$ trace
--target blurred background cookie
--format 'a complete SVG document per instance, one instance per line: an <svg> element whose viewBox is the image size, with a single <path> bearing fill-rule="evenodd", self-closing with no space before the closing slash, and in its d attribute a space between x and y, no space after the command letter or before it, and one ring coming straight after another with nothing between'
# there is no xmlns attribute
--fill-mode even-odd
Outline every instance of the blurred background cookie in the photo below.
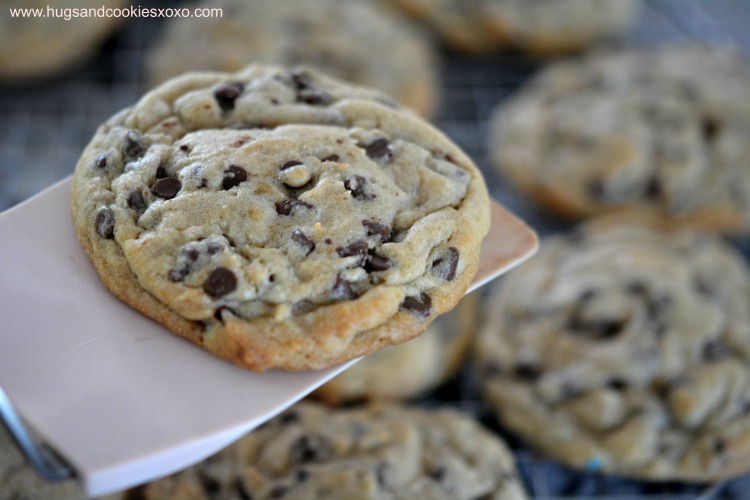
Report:
<svg viewBox="0 0 750 500"><path fill-rule="evenodd" d="M370 400L400 400L414 398L425 394L434 389L454 375L466 356L473 335L478 302L476 293L464 297L453 310L438 317L421 336L401 345L387 347L366 357L315 391L313 395L331 404L338 404L351 401Z"/></svg>
<svg viewBox="0 0 750 500"><path fill-rule="evenodd" d="M212 498L246 498L259 499L300 498L342 500L358 498L429 499L447 498L460 499L491 498L499 500L524 499L526 493L514 466L513 456L502 441L468 417L453 410L425 410L396 406L383 406L334 410L308 403L300 403L199 465L148 485L136 492L136 496L145 500L172 500Z"/></svg>
<svg viewBox="0 0 750 500"><path fill-rule="evenodd" d="M439 82L438 60L430 39L398 14L370 0L252 0L213 0L199 4L206 8L221 8L223 15L216 18L172 19L153 48L147 62L147 75L152 85L189 70L209 70L236 71L250 63L270 63L288 66L307 65L336 77L384 90L405 105L424 115L431 115L437 106Z"/></svg>
<svg viewBox="0 0 750 500"><path fill-rule="evenodd" d="M638 206L648 206L681 223L714 230L747 232L750 227L750 120L750 67L739 53L731 49L679 43L651 49L634 49L600 53L556 63L547 67L518 94L501 105L493 116L488 146L496 167L526 192L553 210L576 216L590 216L603 211Z"/></svg>
<svg viewBox="0 0 750 500"><path fill-rule="evenodd" d="M125 4L125 0L62 0L52 3L36 0L13 4L10 8L36 9L42 16L11 16L7 2L3 2L4 11L0 21L0 80L9 81L22 81L37 80L54 76L64 72L93 54L108 35L112 33L122 19L112 15L106 16L106 9L122 8Z"/></svg>
<svg viewBox="0 0 750 500"><path fill-rule="evenodd" d="M485 398L507 428L544 453L578 469L652 480L711 481L743 474L750 470L750 274L741 254L717 238L693 232L666 232L632 222L598 219L569 235L549 238L537 256L506 277L491 303L492 314L481 331L476 350Z"/></svg>
<svg viewBox="0 0 750 500"><path fill-rule="evenodd" d="M491 0L385 0L385 2L395 5L432 27L449 47L467 52L485 52L511 48L537 54L553 54L577 50L595 42L623 34L634 24L638 12L639 0Z"/></svg>

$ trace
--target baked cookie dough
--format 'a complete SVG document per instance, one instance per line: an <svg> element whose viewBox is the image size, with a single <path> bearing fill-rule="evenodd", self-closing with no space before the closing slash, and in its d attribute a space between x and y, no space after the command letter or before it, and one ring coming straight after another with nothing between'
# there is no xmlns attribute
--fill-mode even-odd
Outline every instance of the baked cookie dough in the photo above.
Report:
<svg viewBox="0 0 750 500"><path fill-rule="evenodd" d="M222 17L179 19L172 19L148 56L146 71L152 84L160 83L166 79L191 70L238 71L249 63L276 64L288 66L303 65L354 83L378 88L425 116L433 114L438 103L439 81L438 58L430 38L400 15L370 0L251 0L213 0L196 5L208 8L221 8Z"/></svg>
<svg viewBox="0 0 750 500"><path fill-rule="evenodd" d="M750 472L750 275L744 259L731 247L715 237L686 230L669 232L625 221L597 219L569 235L548 238L538 255L505 278L488 308L492 311L478 338L476 354L484 396L506 427L546 454L574 468L647 480L713 481Z"/></svg>
<svg viewBox="0 0 750 500"><path fill-rule="evenodd" d="M380 0L400 8L431 26L450 48L470 52L487 52L510 48L540 55L555 54L578 50L596 42L623 34L633 25L636 19L640 2L635 0L407 0Z"/></svg>
<svg viewBox="0 0 750 500"><path fill-rule="evenodd" d="M194 73L167 82L103 124L83 153L73 176L72 214L81 244L109 289L123 301L219 357L256 371L272 368L295 370L324 368L418 336L440 314L455 306L467 289L478 267L480 244L489 227L489 202L484 180L470 159L437 129L376 91L355 87L311 71L297 71L279 67L251 66L238 73Z"/></svg>
<svg viewBox="0 0 750 500"><path fill-rule="evenodd" d="M638 206L658 211L676 222L711 230L746 233L750 228L750 96L750 67L742 56L733 50L692 45L666 45L656 49L632 49L601 53L549 65L517 95L499 106L492 119L489 147L495 164L502 173L543 204L564 214L580 217Z"/></svg>
<svg viewBox="0 0 750 500"><path fill-rule="evenodd" d="M40 0L30 0L11 4L10 9L35 9L43 13L44 17L20 16L11 17L6 3L2 6L5 10L0 19L0 81L22 81L43 79L58 75L91 55L105 38L112 33L119 23L119 19L114 16L87 16L90 9L104 13L107 8L122 8L125 4L124 0L60 0L52 3ZM73 9L78 13L78 17L72 17Z"/></svg>
<svg viewBox="0 0 750 500"><path fill-rule="evenodd" d="M403 400L418 397L437 387L455 374L468 352L475 328L477 308L477 294L470 294L463 298L453 310L437 318L422 335L406 343L388 347L367 356L343 372L314 392L314 396L334 405L352 401Z"/></svg>
<svg viewBox="0 0 750 500"><path fill-rule="evenodd" d="M500 500L523 499L527 496L515 467L513 456L501 440L467 416L452 410L425 410L396 406L332 410L308 403L300 403L197 466L145 486L138 492L144 500L195 499L205 498L302 499L459 499L491 498Z"/></svg>

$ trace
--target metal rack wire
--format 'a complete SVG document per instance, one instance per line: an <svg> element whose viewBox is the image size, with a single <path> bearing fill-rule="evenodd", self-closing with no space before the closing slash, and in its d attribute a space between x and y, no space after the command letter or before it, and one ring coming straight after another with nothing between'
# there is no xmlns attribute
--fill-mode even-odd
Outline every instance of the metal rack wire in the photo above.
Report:
<svg viewBox="0 0 750 500"><path fill-rule="evenodd" d="M95 59L58 79L29 86L0 86L0 211L10 207L71 173L81 152L99 124L116 111L136 101L143 91L142 65L145 53L161 26L160 21L139 19L125 24L107 41ZM492 110L534 73L544 62L515 55L468 56L444 51L442 61L443 88L441 112L436 121L438 126L470 155L484 172L492 195L521 215L544 236L565 228L566 222L554 219L498 179L490 167L487 155L487 123ZM602 499L722 499L747 497L750 493L750 477L712 485L652 484L572 471L538 455L502 429L482 403L471 367L467 365L453 380L417 403L428 406L447 405L457 407L474 415L487 426L504 436L514 449L527 488L534 498L556 500L571 498ZM693 0L648 0L630 42L647 44L675 38L688 38L719 42L733 42L750 53L750 36L745 35L741 19L750 19L750 2L746 5L740 0L714 0L710 3ZM155 4L174 4L165 0Z"/></svg>

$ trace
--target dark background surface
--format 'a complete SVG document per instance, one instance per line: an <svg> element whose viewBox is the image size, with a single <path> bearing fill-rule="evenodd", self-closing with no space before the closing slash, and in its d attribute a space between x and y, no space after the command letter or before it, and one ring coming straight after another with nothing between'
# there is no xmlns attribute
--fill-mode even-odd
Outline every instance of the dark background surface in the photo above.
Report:
<svg viewBox="0 0 750 500"><path fill-rule="evenodd" d="M142 75L144 54L161 29L163 20L132 19L125 21L92 59L64 76L36 85L0 85L0 211L7 209L71 174L81 152L94 133L97 126L118 110L134 103L145 90ZM467 151L485 174L492 195L524 218L544 236L566 228L567 222L555 219L538 207L529 204L523 196L501 182L489 166L487 155L487 121L494 108L513 92L541 66L541 61L513 55L467 56L443 50L442 55L443 101L435 124ZM472 413L489 427L505 435L516 452L526 485L533 497L550 499L579 498L624 499L628 498L693 499L750 498L750 477L711 485L651 484L575 472L543 459L503 432L481 403L471 371L468 367L442 389L417 403L428 406L445 405L455 406ZM646 0L636 27L623 43L645 45L687 39L735 45L750 57L750 0ZM147 6L175 5L174 1L154 1ZM7 5L3 2L1 16L8 16ZM748 249L748 241L737 241L742 248Z"/></svg>

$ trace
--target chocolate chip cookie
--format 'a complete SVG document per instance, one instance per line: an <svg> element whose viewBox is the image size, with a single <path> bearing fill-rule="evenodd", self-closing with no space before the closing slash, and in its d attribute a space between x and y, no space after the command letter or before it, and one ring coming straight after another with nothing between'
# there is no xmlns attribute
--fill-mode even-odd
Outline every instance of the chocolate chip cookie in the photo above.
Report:
<svg viewBox="0 0 750 500"><path fill-rule="evenodd" d="M413 398L425 394L453 376L466 357L474 331L477 308L477 294L470 294L462 299L453 310L437 318L422 335L406 343L387 347L366 357L315 391L313 395L332 405L352 401L399 400Z"/></svg>
<svg viewBox="0 0 750 500"><path fill-rule="evenodd" d="M491 498L501 500L527 498L515 468L513 457L502 441L468 417L453 410L437 410L429 411L397 406L332 410L308 403L301 403L242 438L237 442L199 465L145 486L138 492L145 500L195 498L242 498L265 499L289 498L362 499L462 499Z"/></svg>
<svg viewBox="0 0 750 500"><path fill-rule="evenodd" d="M740 253L715 237L686 230L671 232L631 222L604 219L593 221L569 235L548 238L537 256L506 277L493 299L490 316L480 333L476 353L485 396L504 425L546 454L576 468L649 480L713 481L750 472L750 272Z"/></svg>
<svg viewBox="0 0 750 500"><path fill-rule="evenodd" d="M37 80L58 75L91 55L104 40L119 25L120 19L112 15L106 16L106 9L122 8L126 3L122 0L62 0L54 3L38 0L29 0L24 2L3 3L4 12L0 19L0 80L11 81ZM11 11L24 11L27 15L11 15ZM32 11L43 15L31 15Z"/></svg>
<svg viewBox="0 0 750 500"><path fill-rule="evenodd" d="M249 63L278 64L287 66L304 65L348 81L377 88L390 94L403 104L426 116L434 112L438 103L439 81L438 59L431 39L400 15L370 0L317 0L313 2L306 0L212 0L201 3L201 7L222 9L222 17L172 20L150 53L146 70L153 84L190 70L237 71Z"/></svg>
<svg viewBox="0 0 750 500"><path fill-rule="evenodd" d="M418 336L440 314L452 308L464 294L478 266L480 244L489 227L489 201L483 178L470 159L437 129L375 90L355 87L315 72L253 65L238 73L194 73L169 81L103 124L79 159L72 183L72 212L79 239L107 287L125 302L214 354L252 370L279 368L288 370L321 369Z"/></svg>
<svg viewBox="0 0 750 500"><path fill-rule="evenodd" d="M668 45L652 50L633 49L602 53L556 63L543 70L528 86L494 113L489 141L494 163L502 173L543 204L561 213L581 217L638 206L655 210L680 223L694 225L704 229L746 233L750 227L750 144L746 139L750 130L750 67L740 54L729 49L691 45Z"/></svg>
<svg viewBox="0 0 750 500"><path fill-rule="evenodd" d="M541 55L556 54L580 49L595 42L622 34L634 24L639 4L639 0L567 0L563 2L553 0L382 0L402 9L425 22L437 32L448 46L454 49L471 52L486 52L510 48Z"/></svg>

